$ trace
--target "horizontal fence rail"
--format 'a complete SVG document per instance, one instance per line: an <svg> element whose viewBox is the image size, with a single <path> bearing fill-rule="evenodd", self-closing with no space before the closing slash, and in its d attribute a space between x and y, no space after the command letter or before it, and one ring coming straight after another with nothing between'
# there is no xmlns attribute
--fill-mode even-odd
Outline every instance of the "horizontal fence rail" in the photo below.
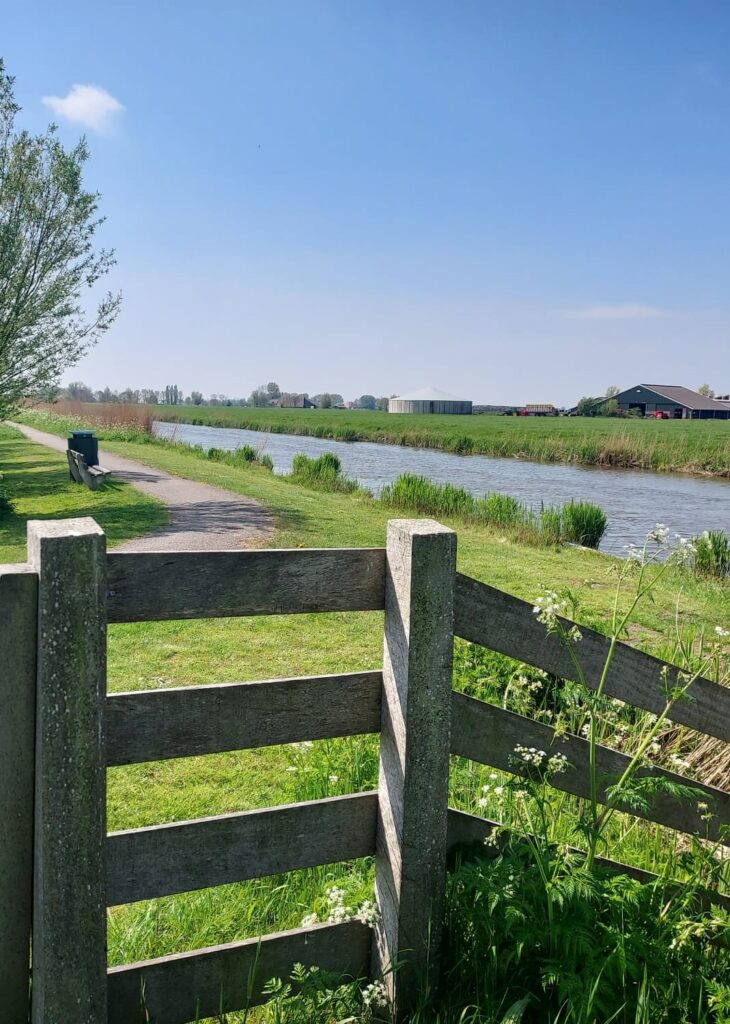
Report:
<svg viewBox="0 0 730 1024"><path fill-rule="evenodd" d="M471 578L457 573L456 579L454 631L457 636L544 670L563 679L577 680L576 668L559 637L549 633L532 611L533 605ZM622 642L617 647L604 692L636 707L659 715L666 706L666 690L679 684L676 666L670 666L667 680L661 675L666 663ZM694 682L686 697L672 708L671 720L730 743L730 690L701 677ZM576 648L588 685L595 689L602 674L610 642L608 638L580 624L582 639ZM564 620L569 628L573 623Z"/></svg>
<svg viewBox="0 0 730 1024"><path fill-rule="evenodd" d="M487 858L496 857L510 836L506 829L498 822L450 807L448 814L448 845L451 852L463 847L478 847L479 855ZM657 880L658 876L651 872L613 860L597 857L595 862L605 869L618 874L625 874L643 883L649 883ZM487 840L491 840L497 834L497 843L485 845ZM580 850L574 849L575 853L580 854Z"/></svg>
<svg viewBox="0 0 730 1024"><path fill-rule="evenodd" d="M354 735L374 733L380 731L382 670L343 674L119 693L108 695L106 704L107 765L112 766Z"/></svg>
<svg viewBox="0 0 730 1024"><path fill-rule="evenodd" d="M331 863L352 860L374 854L377 810L377 793L363 793L113 833L108 835L106 848L107 906L123 904Z"/></svg>
<svg viewBox="0 0 730 1024"><path fill-rule="evenodd" d="M578 735L560 735L548 725L452 691L454 635L570 680L579 674L563 643L537 620L530 604L455 572L456 535L431 520L391 520L386 548L106 554L104 534L92 519L29 526L29 582L0 572L0 608L6 611L8 586L24 588L21 625L0 621L4 652L12 660L8 703L21 717L0 725L9 751L22 740L25 757L8 759L10 783L0 781L0 806L17 810L16 773L26 812L16 821L17 847L12 857L0 852L17 892L0 901L0 923L18 927L17 940L0 939L0 975L8 988L9 1024L27 1024L31 875L27 867L33 819L33 976L31 1017L34 1021L92 1019L100 1024L179 1024L241 1010L266 1001L265 986L273 977L288 981L297 962L363 979L383 974L395 1017L402 1018L417 1004L422 985L437 981L447 855L466 856L467 847L496 854L507 835L497 823L448 808L450 753L517 775L516 745L565 754L570 768L548 779L555 788L582 798L590 796L589 742ZM106 694L105 624L222 617L384 611L383 670ZM105 834L105 768L273 745L379 733L379 790ZM358 920L310 927L106 969L106 908L374 855L379 918L374 933ZM647 811L625 806L627 812L664 826L730 844L722 829L730 820L730 794L647 765L639 771L693 788L691 799L659 792ZM665 709L668 690L682 682L679 669L619 643L604 693L657 715ZM674 722L730 743L730 690L700 678L670 713ZM577 651L589 686L597 688L611 641L584 626ZM627 754L598 746L599 801L630 763ZM603 858L600 865L650 883L655 875ZM20 706L15 681L24 677L31 697ZM495 848L483 845L498 830Z"/></svg>
<svg viewBox="0 0 730 1024"><path fill-rule="evenodd" d="M452 707L452 753L504 771L516 773L514 748L519 745L546 751L548 755L559 752L566 756L571 766L565 772L552 775L548 781L554 788L581 797L590 797L589 753L590 743L583 738L569 734L558 736L553 728L520 715L455 692ZM723 825L730 823L730 793L710 787L659 768L649 769L639 768L637 776L653 775L677 783L691 786L698 793L686 801L662 792L654 796L648 814L638 808L617 806L631 814L687 833L697 833L730 846L730 836L722 834ZM599 802L604 802L606 788L617 781L630 762L629 756L601 745L597 749L597 771L599 779ZM705 802L713 816L710 821L703 820L704 811L698 807L698 802Z"/></svg>
<svg viewBox="0 0 730 1024"><path fill-rule="evenodd" d="M385 550L378 548L352 549L310 549L151 553L111 553L107 557L108 622L156 621L174 619L382 610L384 606L385 571Z"/></svg>
<svg viewBox="0 0 730 1024"><path fill-rule="evenodd" d="M460 858L468 860L473 852L484 858L496 857L509 838L509 833L500 823L449 807L448 816L448 848L452 855L459 851ZM659 878L657 874L637 867L603 857L596 857L595 864L611 874L624 874L644 884L655 882ZM718 904L730 910L730 895L708 889L697 892L700 899L705 905ZM571 847L573 853L579 856L584 856L584 851Z"/></svg>
<svg viewBox="0 0 730 1024"><path fill-rule="evenodd" d="M108 1024L147 1024L151 1021L160 1021L166 1024L182 1024L244 1009L266 1001L265 985L272 978L288 980L295 965L299 963L343 974L354 979L369 977L372 934L367 926L355 920L338 924L324 924L271 935L261 938L203 949L110 969L108 973Z"/></svg>

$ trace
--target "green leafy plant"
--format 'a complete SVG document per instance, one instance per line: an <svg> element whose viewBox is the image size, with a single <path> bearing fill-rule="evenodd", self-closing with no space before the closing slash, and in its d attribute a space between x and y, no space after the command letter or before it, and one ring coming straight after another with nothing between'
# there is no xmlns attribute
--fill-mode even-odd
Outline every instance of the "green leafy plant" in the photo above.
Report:
<svg viewBox="0 0 730 1024"><path fill-rule="evenodd" d="M498 1020L500 1007L530 993L525 1019L536 1024L591 1024L595 1021L646 1022L728 1021L723 1007L730 982L730 960L726 949L730 928L727 906L713 898L721 870L716 859L728 830L709 840L712 811L694 781L655 773L672 711L700 677L722 678L728 631L718 625L713 634L695 633L675 646L680 662L676 677L664 674L665 707L656 715L618 707L606 691L618 648L638 607L674 569L692 557L692 546L681 539L671 546L667 528L660 523L619 570L607 652L597 683L591 687L581 660L581 631L565 617L579 606L574 595L547 590L535 603L535 615L566 649L578 682L568 685L516 668L501 696L504 704L536 717L537 694L556 732L553 750L515 745L510 773L493 774L494 782L481 786L480 809L495 800L509 818L509 827L493 832L483 855L463 865L450 878L447 916L448 952L447 989L479 1006L486 1020ZM666 798L696 803L708 827L674 863L685 879L681 883L667 873L650 880L628 877L600 858L610 849L617 815L623 811L648 815L656 800ZM575 770L559 747L559 737L567 730L583 735L588 743L588 798L571 805L554 788L560 776ZM612 734L626 756L622 773L613 779L601 776L598 765L598 747Z"/></svg>

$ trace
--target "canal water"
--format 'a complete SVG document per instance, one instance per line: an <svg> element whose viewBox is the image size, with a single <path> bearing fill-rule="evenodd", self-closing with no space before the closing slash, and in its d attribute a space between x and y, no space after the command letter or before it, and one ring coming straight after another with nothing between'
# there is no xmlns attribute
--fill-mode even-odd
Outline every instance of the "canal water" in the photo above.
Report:
<svg viewBox="0 0 730 1024"><path fill-rule="evenodd" d="M153 424L156 435L200 446L233 450L247 443L270 456L277 474L289 472L294 455L302 452L315 457L325 452L334 452L341 460L343 472L377 494L382 487L406 472L423 475L437 482L462 486L477 496L493 491L511 494L532 507L562 504L572 499L591 501L601 506L608 516L608 528L600 549L621 555L629 543L641 544L647 532L658 522L664 523L674 532L690 537L710 528L730 531L730 480L638 471L543 463L482 456L460 456L435 450L361 442L348 443L295 435L161 422Z"/></svg>

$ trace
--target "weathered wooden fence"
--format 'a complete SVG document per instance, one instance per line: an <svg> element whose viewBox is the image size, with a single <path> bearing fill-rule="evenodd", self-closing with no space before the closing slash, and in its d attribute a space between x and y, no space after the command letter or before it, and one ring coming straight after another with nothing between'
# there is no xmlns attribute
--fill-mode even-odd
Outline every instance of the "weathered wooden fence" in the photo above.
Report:
<svg viewBox="0 0 730 1024"><path fill-rule="evenodd" d="M179 1024L262 1002L264 982L287 975L297 961L366 978L397 958L402 967L387 980L401 1013L407 1009L424 977L437 969L448 850L456 844L486 839L496 823L448 808L449 757L452 753L510 772L516 743L548 750L555 740L576 769L554 777L554 785L579 796L588 795L588 741L573 735L556 738L551 727L452 691L453 636L458 636L570 679L576 671L558 638L548 635L526 603L455 572L456 535L432 521L391 521L386 549L106 554L104 534L91 519L29 523L28 565L0 567L0 820L4 826L0 855L0 997L6 1024ZM383 671L106 695L106 623L223 616L385 610ZM114 833L105 833L106 766L367 733L380 733L380 777L378 791ZM381 921L374 935L358 921L316 926L108 969L106 959L106 907L374 854ZM605 692L646 711L661 712L675 670L622 644L608 679ZM730 741L730 691L700 678L671 714L676 723ZM684 832L707 831L695 808L665 795L657 798L647 818ZM580 652L589 685L596 687L607 653L607 639L584 628ZM730 820L730 794L701 786L714 812L710 835ZM598 771L615 776L627 763L626 755L601 747ZM647 873L615 864L641 878ZM28 974L32 935L32 987Z"/></svg>

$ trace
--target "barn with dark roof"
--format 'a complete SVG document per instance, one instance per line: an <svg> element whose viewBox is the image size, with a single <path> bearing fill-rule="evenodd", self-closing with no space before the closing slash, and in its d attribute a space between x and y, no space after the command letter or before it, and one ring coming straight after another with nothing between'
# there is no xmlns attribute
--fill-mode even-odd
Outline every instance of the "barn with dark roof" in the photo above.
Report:
<svg viewBox="0 0 730 1024"><path fill-rule="evenodd" d="M629 413L633 412L643 416L657 416L674 419L730 419L730 401L727 396L721 399L708 397L683 386L640 384L603 401L616 401L620 410Z"/></svg>

